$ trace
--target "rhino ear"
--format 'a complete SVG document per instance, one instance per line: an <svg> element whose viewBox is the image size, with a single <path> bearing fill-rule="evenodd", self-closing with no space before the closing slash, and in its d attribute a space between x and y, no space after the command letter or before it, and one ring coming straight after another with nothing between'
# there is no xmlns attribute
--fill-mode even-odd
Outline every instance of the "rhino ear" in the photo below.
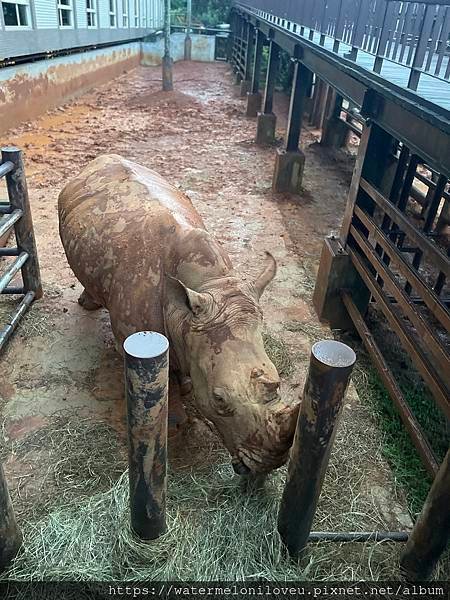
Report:
<svg viewBox="0 0 450 600"><path fill-rule="evenodd" d="M276 274L277 270L277 264L275 259L272 254L266 251L266 265L264 269L261 274L257 278L253 286L256 292L257 298L259 300L268 284L272 281Z"/></svg>
<svg viewBox="0 0 450 600"><path fill-rule="evenodd" d="M166 278L166 301L186 305L192 313L197 316L201 313L207 304L208 299L206 294L199 293L189 288L181 281L171 276L167 275Z"/></svg>

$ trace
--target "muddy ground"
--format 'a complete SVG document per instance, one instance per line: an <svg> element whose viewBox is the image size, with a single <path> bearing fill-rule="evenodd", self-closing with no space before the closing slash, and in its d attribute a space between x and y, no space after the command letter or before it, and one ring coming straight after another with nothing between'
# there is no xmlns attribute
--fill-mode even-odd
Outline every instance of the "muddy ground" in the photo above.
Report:
<svg viewBox="0 0 450 600"><path fill-rule="evenodd" d="M5 468L20 519L29 518L29 507L39 502L55 460L50 448L23 443L59 423L62 415L69 414L113 427L125 449L125 420L121 358L115 352L106 311L87 313L76 302L82 289L67 265L58 234L56 205L58 193L66 181L90 160L103 153L115 152L158 171L187 193L213 233L229 253L238 271L248 278L255 276L263 265L265 249L273 253L279 264L279 274L262 299L268 333L287 350L293 367L283 382L283 393L298 396L303 386L311 344L316 338L329 336L328 329L320 326L310 302L324 236L340 229L353 162L348 154L327 152L318 145L316 132L304 130L301 143L307 158L302 196L276 195L270 190L275 149L254 146L255 120L244 117L244 100L240 98L229 68L226 64L177 63L175 67L175 93L160 93L160 69L141 67L3 136L2 144L14 144L25 149L26 166L45 294L33 307L2 358L0 389L0 408L3 421ZM348 461L360 461L352 493L369 498L387 528L402 529L411 525L401 496L380 454L380 442L369 412L351 387L343 418L348 435L343 443L355 445ZM170 444L173 463L188 466L195 453L186 451L186 443L203 453L204 444L215 443L203 424L192 417L186 429ZM284 136L288 100L280 94L277 98L278 138ZM373 519L368 515L367 527L373 527ZM57 504L58 491L56 486L53 501ZM348 488L337 492L348 496ZM15 447L27 448L21 454Z"/></svg>

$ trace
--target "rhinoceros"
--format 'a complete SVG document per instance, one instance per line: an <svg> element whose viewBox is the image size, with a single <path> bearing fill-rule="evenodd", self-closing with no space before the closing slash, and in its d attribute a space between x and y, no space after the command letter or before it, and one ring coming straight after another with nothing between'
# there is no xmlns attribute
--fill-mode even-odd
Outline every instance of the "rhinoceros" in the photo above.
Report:
<svg viewBox="0 0 450 600"><path fill-rule="evenodd" d="M69 264L84 288L78 302L90 311L103 306L109 311L112 329L119 348L129 334L142 330L151 330L166 334L169 340L171 369L181 381L191 380L194 405L204 418L213 423L231 455L232 466L237 474L267 473L285 463L294 434L298 405L280 399L278 372L265 351L262 336L262 313L259 303L261 294L276 274L276 261L268 253L266 267L253 283L248 283L237 275L226 252L208 231L189 198L155 172L116 155L103 155L90 162L83 171L65 186L59 197L60 234Z"/></svg>

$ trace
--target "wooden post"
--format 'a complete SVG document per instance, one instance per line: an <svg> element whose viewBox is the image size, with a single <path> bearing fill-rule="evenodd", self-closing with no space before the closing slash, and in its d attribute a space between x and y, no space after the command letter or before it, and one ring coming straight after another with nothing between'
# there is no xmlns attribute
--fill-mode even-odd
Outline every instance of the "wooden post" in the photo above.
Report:
<svg viewBox="0 0 450 600"><path fill-rule="evenodd" d="M422 511L416 523L407 543L400 562L401 568L409 580L416 581L429 578L440 556L448 545L450 538L450 449L449 449L439 470L434 480Z"/></svg>
<svg viewBox="0 0 450 600"><path fill-rule="evenodd" d="M173 91L173 61L170 52L171 33L170 26L170 20L171 0L165 0L164 13L164 53L162 63L162 83L163 91Z"/></svg>
<svg viewBox="0 0 450 600"><path fill-rule="evenodd" d="M15 233L18 248L22 251L28 253L29 257L22 269L22 275L25 292L34 292L36 299L42 298L42 288L38 258L29 199L24 167L21 150L14 147L7 147L2 149L2 162L11 161L15 166L14 170L6 175L6 182L10 203L12 208L22 210L23 214L19 221L15 225Z"/></svg>
<svg viewBox="0 0 450 600"><path fill-rule="evenodd" d="M5 569L16 555L22 543L22 535L17 525L10 497L4 472L2 465L0 463L0 573Z"/></svg>
<svg viewBox="0 0 450 600"><path fill-rule="evenodd" d="M124 343L125 374L128 418L129 472L131 524L132 529L141 539L150 540L157 538L166 531L165 510L166 506L168 396L168 354L169 344L165 336L154 332L138 332L128 337Z"/></svg>
<svg viewBox="0 0 450 600"><path fill-rule="evenodd" d="M324 340L314 344L311 354L309 370L305 386L290 458L286 483L281 501L278 519L278 531L291 556L295 557L301 552L307 543L326 471L339 417L345 394L356 357L352 349L338 341Z"/></svg>

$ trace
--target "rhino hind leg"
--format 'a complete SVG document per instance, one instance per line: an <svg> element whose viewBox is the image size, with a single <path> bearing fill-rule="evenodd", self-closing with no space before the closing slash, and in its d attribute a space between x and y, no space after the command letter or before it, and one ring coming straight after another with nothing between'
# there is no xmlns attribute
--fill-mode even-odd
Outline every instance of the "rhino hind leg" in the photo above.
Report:
<svg viewBox="0 0 450 600"><path fill-rule="evenodd" d="M78 303L86 310L89 311L93 311L98 309L102 307L102 305L95 302L86 290L84 290L78 299Z"/></svg>

